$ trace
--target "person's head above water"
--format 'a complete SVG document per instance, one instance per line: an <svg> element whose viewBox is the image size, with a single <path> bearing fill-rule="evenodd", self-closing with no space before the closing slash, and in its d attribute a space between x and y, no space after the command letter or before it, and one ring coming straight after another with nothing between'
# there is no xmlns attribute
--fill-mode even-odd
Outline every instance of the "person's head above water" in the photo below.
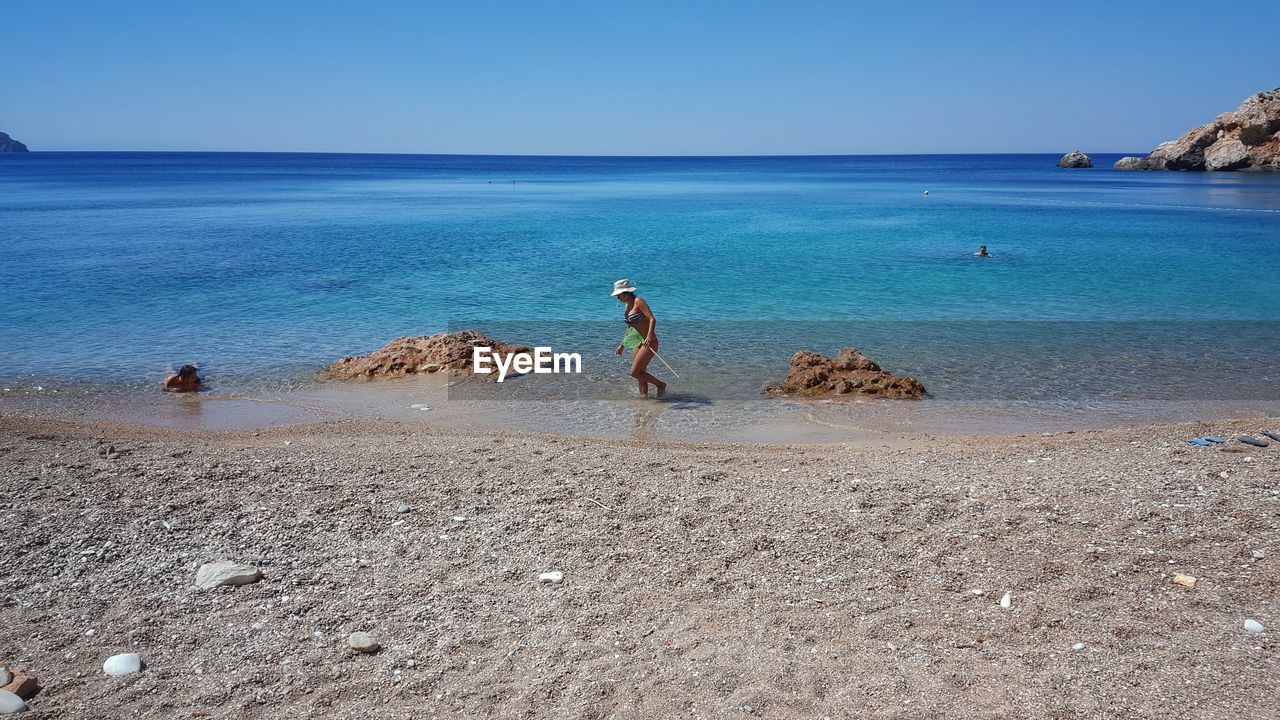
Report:
<svg viewBox="0 0 1280 720"><path fill-rule="evenodd" d="M186 364L179 369L177 373L178 378L185 380L197 375L198 370L194 365Z"/></svg>
<svg viewBox="0 0 1280 720"><path fill-rule="evenodd" d="M612 296L624 302L630 299L631 296L634 295L636 288L630 283L629 279L624 278L616 281L613 286Z"/></svg>
<svg viewBox="0 0 1280 720"><path fill-rule="evenodd" d="M981 245L978 252L976 254L979 256L985 256L989 255L986 245Z"/></svg>

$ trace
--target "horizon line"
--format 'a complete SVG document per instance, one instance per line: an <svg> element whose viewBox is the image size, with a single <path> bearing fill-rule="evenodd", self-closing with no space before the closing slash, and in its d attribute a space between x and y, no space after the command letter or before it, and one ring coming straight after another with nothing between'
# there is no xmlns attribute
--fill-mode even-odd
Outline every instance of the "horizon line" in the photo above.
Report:
<svg viewBox="0 0 1280 720"><path fill-rule="evenodd" d="M85 153L108 154L234 154L281 155L369 155L443 157L509 157L534 158L658 159L795 158L850 157L912 157L935 156L1000 156L1033 155L1060 156L1067 153L1052 151L947 152L822 153L710 154L576 154L554 153L486 153L440 152L366 151L253 150L45 150L31 150L26 152L0 153L0 157L39 154L72 154ZM1146 156L1146 152L1093 151L1091 155L1123 155Z"/></svg>

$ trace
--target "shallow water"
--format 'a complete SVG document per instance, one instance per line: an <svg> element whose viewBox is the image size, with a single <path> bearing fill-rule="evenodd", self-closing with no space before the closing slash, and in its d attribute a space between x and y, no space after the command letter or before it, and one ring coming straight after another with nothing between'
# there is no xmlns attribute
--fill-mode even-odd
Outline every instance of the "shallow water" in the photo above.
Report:
<svg viewBox="0 0 1280 720"><path fill-rule="evenodd" d="M1097 156L1095 170L1065 171L1044 155L757 158L551 158L352 155L35 153L0 157L0 328L0 410L52 406L75 394L104 412L127 407L170 418L153 389L169 367L198 362L214 388L199 402L228 404L214 425L252 417L271 423L331 412L297 408L312 394L333 395L312 383L313 372L339 356L372 350L395 336L477 326L495 337L583 353L584 374L461 388L445 396L455 415L599 434L717 437L804 420L825 430L895 423L1003 429L1241 411L1273 406L1279 395L1274 360L1280 347L1280 177L1245 174L1123 173L1106 169L1115 157ZM894 372L916 375L933 398L904 408L797 406L759 398L759 389L785 374L787 358L800 346L827 353L849 344L860 348ZM657 412L632 406L633 387L610 352L622 325L608 285L623 275L634 279L660 316L664 355L681 374L680 399ZM401 412L399 398L366 412ZM993 258L972 257L978 244L989 245ZM258 406L289 409L254 415Z"/></svg>

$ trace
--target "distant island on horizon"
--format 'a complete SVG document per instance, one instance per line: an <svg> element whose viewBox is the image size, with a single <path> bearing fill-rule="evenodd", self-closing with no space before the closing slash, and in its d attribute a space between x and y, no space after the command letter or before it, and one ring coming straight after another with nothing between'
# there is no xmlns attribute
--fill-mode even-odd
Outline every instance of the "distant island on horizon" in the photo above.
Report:
<svg viewBox="0 0 1280 720"><path fill-rule="evenodd" d="M25 144L14 139L4 132L0 132L0 152L29 152L28 148Z"/></svg>

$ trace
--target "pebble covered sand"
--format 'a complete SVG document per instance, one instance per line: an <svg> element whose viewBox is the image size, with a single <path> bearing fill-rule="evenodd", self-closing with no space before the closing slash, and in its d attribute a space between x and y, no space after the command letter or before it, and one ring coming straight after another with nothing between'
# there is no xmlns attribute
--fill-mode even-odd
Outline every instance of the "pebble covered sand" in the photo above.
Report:
<svg viewBox="0 0 1280 720"><path fill-rule="evenodd" d="M1186 437L1280 428L1223 423L997 438L920 438L892 446L775 446L657 445L544 436L435 430L415 424L348 422L248 432L186 434L127 426L0 418L0 524L0 659L39 678L42 690L27 702L27 718L509 718L1077 718L1231 718L1280 716L1280 447L1189 447ZM234 562L239 584L196 587L199 567ZM108 657L136 652L143 669L113 678L103 673Z"/></svg>

